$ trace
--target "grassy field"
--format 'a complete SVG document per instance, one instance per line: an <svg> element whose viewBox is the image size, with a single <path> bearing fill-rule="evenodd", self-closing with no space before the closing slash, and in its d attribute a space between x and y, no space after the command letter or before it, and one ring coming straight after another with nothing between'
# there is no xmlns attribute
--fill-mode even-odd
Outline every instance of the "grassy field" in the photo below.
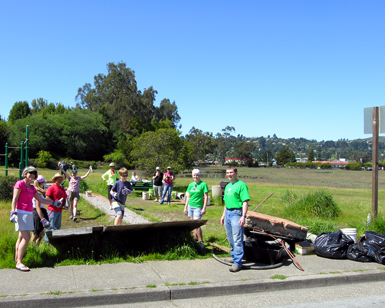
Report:
<svg viewBox="0 0 385 308"><path fill-rule="evenodd" d="M289 219L297 223L310 226L313 233L324 231L336 231L341 228L348 227L358 228L358 235L362 234L367 228L365 223L368 213L371 213L371 191L372 173L365 171L295 169L273 168L238 168L239 177L248 185L251 198L249 210L252 210L270 194L275 194L257 210L262 213ZM324 191L331 195L340 210L339 216L333 219L316 219L294 214L288 214L287 205L282 199L288 195L304 196L318 191ZM161 205L150 200L144 200L137 196L130 196L127 201L128 208L152 221L164 221L189 219L183 214L184 205L176 201L169 205ZM14 230L14 225L9 222L10 201L0 201L0 231L1 235L0 244L2 256L0 263L0 268L13 267L13 252L17 234ZM89 205L82 199L78 207L80 211L79 222L70 221L68 212L64 210L62 228L74 228L95 225L113 224L110 216L103 213ZM223 207L218 200L212 200L212 204L203 218L209 220L203 228L203 235L206 242L214 241L221 245L227 245L222 241L226 238L224 228L220 223L220 218L223 212ZM72 262L70 257L65 260L58 258L55 262L55 250L48 245L42 245L38 248L30 244L27 251L27 258L31 258L28 264L32 262L35 266L46 265L48 259L55 264L76 264L90 261L80 260ZM210 188L225 179L224 174L225 167L207 167L202 169L202 178ZM96 169L86 180L90 191L107 196L106 184L101 180L101 176L107 169ZM379 217L384 217L385 172L379 171L379 196L378 209ZM184 192L192 180L189 175L183 176L178 174L173 191ZM49 181L56 171L43 169L38 171ZM157 259L162 256L146 256L142 258ZM85 174L86 170L79 169L79 176ZM42 260L37 259L35 255L39 255ZM114 262L111 258L105 262ZM119 257L114 261L123 261ZM369 226L369 230L378 231L373 229ZM205 256L209 255L208 249ZM206 257L203 255L197 257Z"/></svg>

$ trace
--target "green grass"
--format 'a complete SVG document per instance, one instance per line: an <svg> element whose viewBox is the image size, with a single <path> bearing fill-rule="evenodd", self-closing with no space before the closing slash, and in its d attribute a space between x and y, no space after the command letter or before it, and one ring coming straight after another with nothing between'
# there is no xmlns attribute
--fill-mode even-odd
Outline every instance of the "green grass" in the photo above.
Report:
<svg viewBox="0 0 385 308"><path fill-rule="evenodd" d="M367 214L371 212L371 172L361 171L268 168L243 168L238 168L239 176L248 186L251 199L248 210L254 210L270 193L275 194L259 208L258 212L289 219L297 223L310 227L313 233L335 231L341 228L358 228L358 237L367 229L385 234L384 206L385 202L385 172L379 172L378 218L367 228L366 223ZM124 261L135 262L143 262L149 260L168 260L202 258L211 257L210 249L206 249L202 251L190 244L171 247L167 251L146 253L134 252L123 256L112 248L109 253L104 254L102 258L90 259L89 255L76 250L69 251L65 257L59 255L54 247L47 245L37 246L29 243L24 261L31 267L58 265L111 263ZM134 196L129 196L126 204L128 208L154 222L165 221L184 220L189 219L183 214L184 205L174 202L170 205L160 205L152 201L146 201ZM339 209L338 216L331 218L308 215L297 217L288 212L287 207L301 199L316 194L319 190L323 192L333 200ZM0 201L0 268L14 268L14 247L17 237L13 224L9 222L9 213L11 206L11 201ZM207 208L207 212L202 218L209 220L202 228L205 242L215 242L220 245L229 246L224 240L226 237L224 227L220 225L220 218L223 212L223 206L218 199L211 198L212 205ZM78 224L69 220L68 210L63 212L62 228L73 228L109 224L113 224L109 216L89 205L85 200L81 199L78 207L80 211ZM85 179L89 188L92 192L107 196L107 185L102 181L101 176L107 169L97 169ZM223 167L208 167L202 169L202 179L208 184L209 188L223 180L223 173L208 173L227 169ZM190 173L187 178L178 174L173 191L184 192L192 181ZM56 172L52 170L40 169L39 173L49 180ZM85 175L86 170L79 169L79 176Z"/></svg>

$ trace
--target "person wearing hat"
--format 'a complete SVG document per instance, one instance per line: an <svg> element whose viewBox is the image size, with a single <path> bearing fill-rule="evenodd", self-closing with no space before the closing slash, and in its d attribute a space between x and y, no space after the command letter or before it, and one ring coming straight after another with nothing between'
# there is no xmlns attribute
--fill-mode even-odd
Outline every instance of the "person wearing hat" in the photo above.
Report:
<svg viewBox="0 0 385 308"><path fill-rule="evenodd" d="M54 201L67 199L67 195L63 186L61 185L64 180L64 178L60 173L56 173L52 178L53 185L50 186L46 191L46 199ZM49 219L50 227L47 231L57 230L61 228L62 216L62 210L64 206L65 202L62 202L62 205L60 207L56 207L49 205L47 207ZM46 242L48 239L46 236Z"/></svg>
<svg viewBox="0 0 385 308"><path fill-rule="evenodd" d="M72 174L72 171L76 171L76 174L78 169L77 166L72 162L70 162L70 170Z"/></svg>
<svg viewBox="0 0 385 308"><path fill-rule="evenodd" d="M161 198L162 194L163 178L163 174L160 170L160 167L156 167L156 172L152 178L153 180L153 187L154 191L155 201L156 202Z"/></svg>
<svg viewBox="0 0 385 308"><path fill-rule="evenodd" d="M41 244L40 243L45 234L44 229L50 227L48 214L45 208L44 204L35 198L33 198L33 214L34 232L32 236L32 241L37 244ZM38 193L44 198L45 193L44 186L47 182L43 176L40 174L34 182L34 185Z"/></svg>
<svg viewBox="0 0 385 308"><path fill-rule="evenodd" d="M171 170L171 168L169 165L167 168L167 172L163 174L164 186L162 197L159 203L159 204L163 204L166 195L168 192L168 196L167 203L170 204L171 200L171 195L173 187L173 182L175 178L174 174Z"/></svg>
<svg viewBox="0 0 385 308"><path fill-rule="evenodd" d="M62 172L69 181L69 186L67 190L68 194L68 198L70 203L70 219L73 219L73 221L77 221L77 216L76 218L77 210L77 205L80 198L80 181L83 180L90 174L92 166L90 164L88 172L83 176L78 178L77 174L77 169L73 169L71 172L71 178L64 170L62 167L60 162L58 162L58 165Z"/></svg>
<svg viewBox="0 0 385 308"><path fill-rule="evenodd" d="M192 177L194 181L191 183L189 185L186 192L186 201L185 203L184 214L189 216L191 220L201 219L206 212L206 208L208 200L208 194L209 190L207 184L199 179L201 173L199 169L194 169L192 172ZM202 232L200 227L193 230L194 240L198 241L201 248L205 248L204 247Z"/></svg>
<svg viewBox="0 0 385 308"><path fill-rule="evenodd" d="M108 199L110 204L110 210L112 210L112 197L110 193L111 190L116 181L119 179L118 173L115 170L115 165L112 161L109 165L110 169L105 173L102 176L102 178L107 184Z"/></svg>
<svg viewBox="0 0 385 308"><path fill-rule="evenodd" d="M38 174L36 168L32 166L28 166L23 170L22 175L23 179L16 182L14 186L10 215L10 221L15 224L15 230L19 232L19 236L16 243L15 252L16 269L23 271L29 271L30 269L23 264L23 256L31 237L31 233L34 229L33 220L33 205L32 201L34 197L41 203L48 204L57 207L61 206L61 202L59 201L46 200L38 193L34 185L32 185L33 181L37 178Z"/></svg>

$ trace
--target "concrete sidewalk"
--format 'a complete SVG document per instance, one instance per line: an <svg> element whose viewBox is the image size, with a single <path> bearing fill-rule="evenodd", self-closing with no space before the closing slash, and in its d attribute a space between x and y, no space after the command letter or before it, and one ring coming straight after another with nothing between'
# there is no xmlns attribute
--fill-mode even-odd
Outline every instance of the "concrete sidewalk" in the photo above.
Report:
<svg viewBox="0 0 385 308"><path fill-rule="evenodd" d="M228 267L214 259L183 261L152 261L139 264L129 263L106 264L100 265L64 266L52 268L43 268L33 269L29 272L21 272L14 269L6 269L0 270L0 307L71 307L128 303L152 301L166 301L178 299L260 292L274 290L293 289L337 285L348 283L385 280L385 266L375 263L363 263L346 260L337 260L322 258L315 255L296 256L305 271L300 271L292 263L290 259L281 267L268 270L245 270L235 273L229 272ZM276 278L286 278L281 280Z"/></svg>

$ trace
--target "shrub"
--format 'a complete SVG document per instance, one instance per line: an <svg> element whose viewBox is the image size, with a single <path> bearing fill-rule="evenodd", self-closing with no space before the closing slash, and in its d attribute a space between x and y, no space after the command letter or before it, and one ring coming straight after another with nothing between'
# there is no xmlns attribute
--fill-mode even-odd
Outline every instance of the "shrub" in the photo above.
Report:
<svg viewBox="0 0 385 308"><path fill-rule="evenodd" d="M360 162L356 162L354 163L348 163L345 168L348 170L361 170L361 164Z"/></svg>
<svg viewBox="0 0 385 308"><path fill-rule="evenodd" d="M11 200L13 196L13 188L15 184L18 180L18 178L13 176L1 176L0 179L0 199L3 200Z"/></svg>
<svg viewBox="0 0 385 308"><path fill-rule="evenodd" d="M321 169L331 169L332 167L333 166L329 163L324 163L320 165Z"/></svg>
<svg viewBox="0 0 385 308"><path fill-rule="evenodd" d="M286 214L292 217L297 218L313 216L314 218L318 218L331 219L337 217L340 211L340 210L330 194L324 191L318 191L314 193L310 193L301 198L296 202L289 204L284 210Z"/></svg>
<svg viewBox="0 0 385 308"><path fill-rule="evenodd" d="M38 152L38 157L37 161L38 167L44 168L46 167L48 162L51 160L52 156L50 153L51 152L41 150L41 151Z"/></svg>
<svg viewBox="0 0 385 308"><path fill-rule="evenodd" d="M89 185L85 182L87 181L84 180L80 181L79 185L80 191L82 193L84 193L89 190Z"/></svg>
<svg viewBox="0 0 385 308"><path fill-rule="evenodd" d="M287 190L285 194L281 197L281 200L285 203L291 204L295 202L299 199L298 195L296 194L291 190L292 191Z"/></svg>

